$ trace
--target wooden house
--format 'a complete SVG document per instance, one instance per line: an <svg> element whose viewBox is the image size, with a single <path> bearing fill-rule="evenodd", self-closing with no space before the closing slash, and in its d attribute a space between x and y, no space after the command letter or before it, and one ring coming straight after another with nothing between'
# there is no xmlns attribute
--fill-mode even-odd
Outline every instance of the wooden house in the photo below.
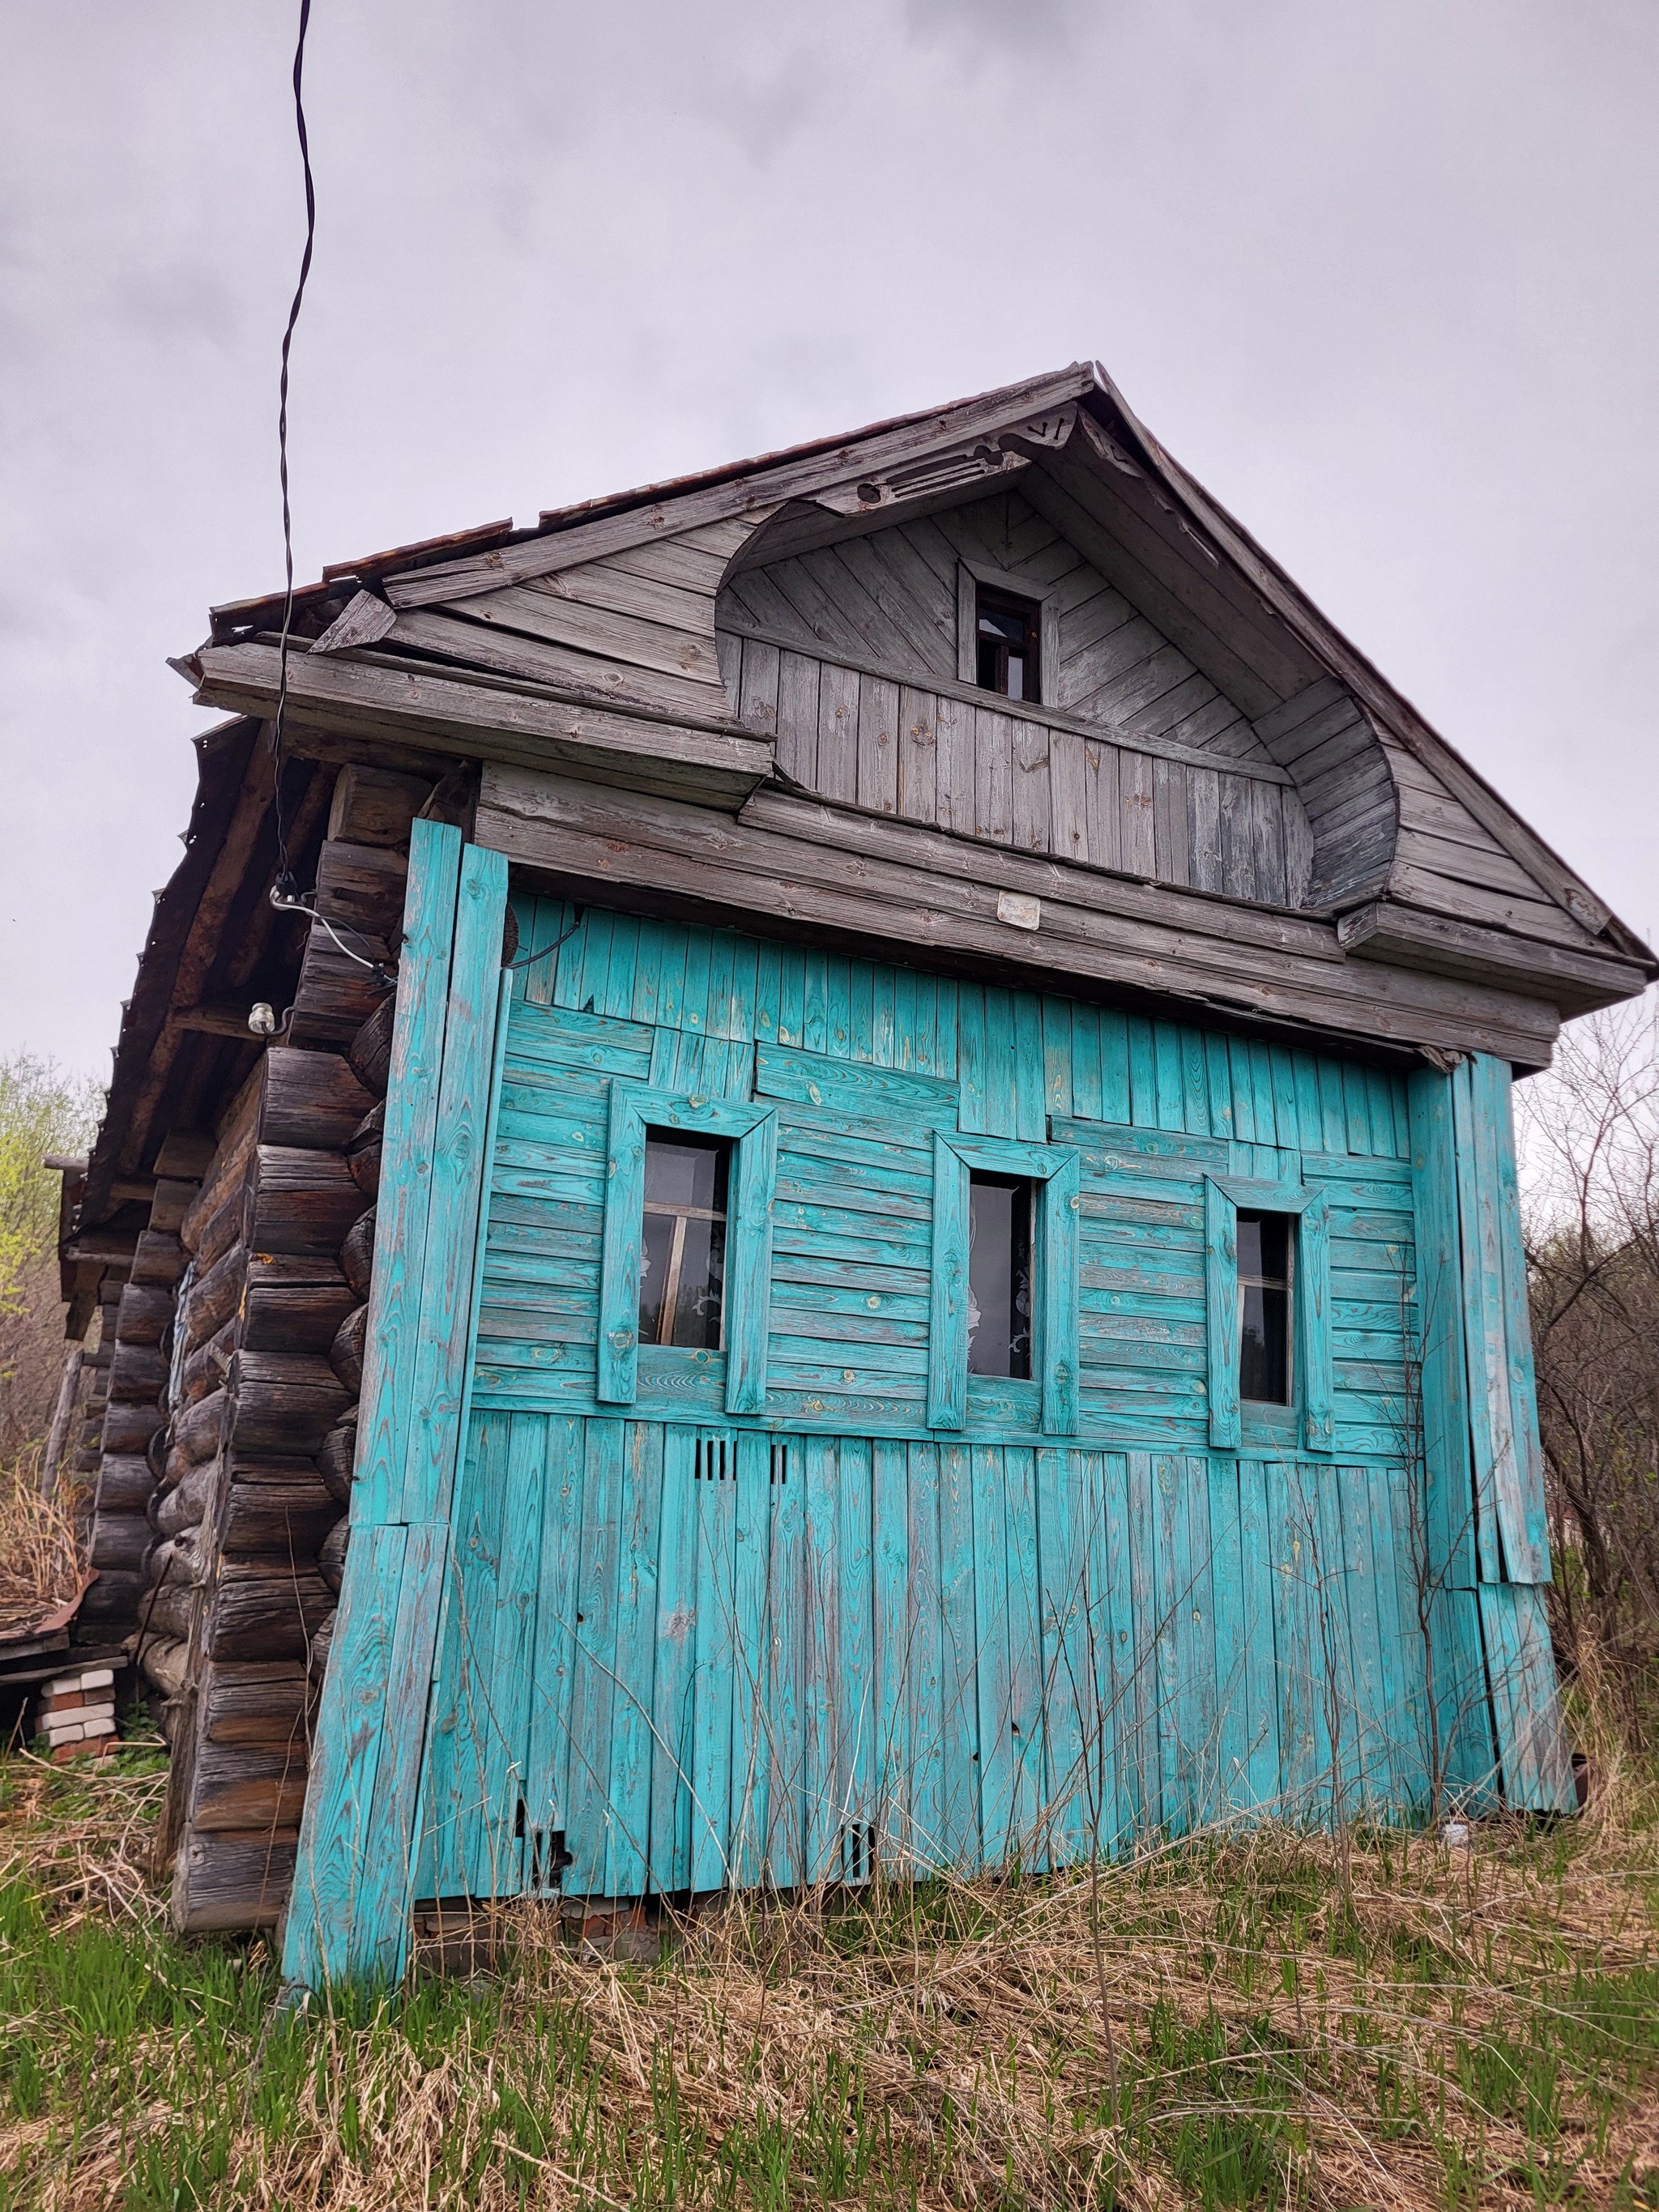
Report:
<svg viewBox="0 0 1659 2212"><path fill-rule="evenodd" d="M1042 1868L1202 1823L1572 1804L1542 1596L1550 1573L1510 1124L1510 1079L1546 1066L1560 1020L1639 992L1654 957L1158 445L1101 370L1084 364L974 399L675 483L337 566L298 596L278 757L279 598L223 606L180 672L231 720L200 739L200 795L125 1015L107 1119L65 1213L73 1330L105 1314L94 1427L97 1634L130 1634L166 1704L175 1917L185 1929L276 1922L295 1979L398 1972L424 1899L617 1899L867 1880L873 1869Z"/></svg>

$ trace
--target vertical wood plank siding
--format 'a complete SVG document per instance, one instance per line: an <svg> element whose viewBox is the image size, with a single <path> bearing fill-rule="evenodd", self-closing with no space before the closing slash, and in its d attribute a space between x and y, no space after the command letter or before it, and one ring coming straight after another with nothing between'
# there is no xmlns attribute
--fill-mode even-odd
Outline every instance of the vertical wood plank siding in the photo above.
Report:
<svg viewBox="0 0 1659 2212"><path fill-rule="evenodd" d="M363 1437L353 1495L352 1535L331 1650L284 1937L285 1975L312 1985L343 1976L393 1978L403 1966L412 1871L427 1822L417 1793L431 1795L422 1753L447 1563L453 1495L472 1366L470 1320L477 1304L476 1247L488 1169L485 1139L491 1107L507 871L500 855L469 846L448 825L417 821L413 830L362 1405Z"/></svg>
<svg viewBox="0 0 1659 2212"><path fill-rule="evenodd" d="M1155 879L1280 905L1301 904L1315 876L1315 843L1301 796L1250 721L1015 491L736 574L717 600L722 672L741 720L777 738L778 767L811 790L928 824ZM1015 580L1042 599L1045 645L1042 702L1095 730L1068 728L929 690L928 678L971 682L973 568ZM1352 750L1376 750L1357 708L1343 696L1338 720ZM1291 714L1285 742L1330 738L1328 711L1314 727L1306 711ZM1392 792L1382 762L1378 800L1393 835ZM1365 848L1359 874L1376 858Z"/></svg>
<svg viewBox="0 0 1659 2212"><path fill-rule="evenodd" d="M971 1866L1017 1850L1028 1864L1148 1826L1187 1826L1231 1808L1421 1804L1431 1784L1490 1795L1497 1761L1484 1654L1498 1630L1468 1608L1449 1528L1429 1539L1418 1480L1416 1183L1407 1085L1376 1071L1094 1008L690 928L590 913L523 988L508 1039L478 1331L474 1449L483 1465L502 1419L546 1419L562 1465L572 1426L592 1422L608 1090L673 1064L688 1038L720 1054L710 1092L777 1108L766 1411L747 1427L727 1417L720 1353L642 1352L627 1434L665 1438L659 1455L615 1446L662 1494L641 1507L653 1544L656 1676L630 1691L662 1737L647 1833L646 1886L670 1889L744 1879L861 1878L874 1847L897 1864ZM1081 1388L1072 1441L1043 1437L1037 1385L929 1375L929 1348L962 1292L936 1266L934 1146L953 1133L1077 1148ZM1216 1174L1282 1185L1297 1179L1329 1304L1315 1317L1319 1460L1291 1420L1213 1437L1204 1195ZM526 1741L567 1741L563 1771L593 1772L616 1710L544 1667L545 1712ZM618 1572L606 1528L553 1506L583 1536L560 1593L559 1650L605 1613L581 1593ZM587 1816L530 1753L526 1790L552 1826ZM520 902L522 941L551 945L574 917L557 902ZM1555 1741L1516 1692L1505 1742ZM1523 1623L1508 1672L1528 1692L1540 1687ZM1521 1786L1540 1801L1560 1779L1539 1749ZM613 1841L605 1881L641 1872Z"/></svg>
<svg viewBox="0 0 1659 2212"><path fill-rule="evenodd" d="M516 972L501 1043L486 1017L488 886L472 899L441 836L413 871L399 1066L430 1069L428 1126L393 1085L382 1217L386 1265L376 1275L377 1404L392 1402L398 1345L417 1346L404 1431L372 1413L286 1954L295 1977L397 1972L408 1896L708 1891L734 1882L866 1881L875 1867L1042 1866L1237 1814L1389 1814L1440 1797L1555 1808L1571 1792L1537 1583L1501 1578L1530 1527L1525 1438L1474 1482L1469 1423L1522 1426L1505 1120L1498 1071L1414 1079L1086 1005L528 896L515 902L520 945L556 949ZM723 1352L641 1346L627 1403L596 1395L612 1098L654 1092L736 1133L765 1124L770 1193L769 1305L753 1413L732 1413ZM1048 1304L1077 1294L1076 1382L945 1375L929 1352L966 1290L935 1267L939 1147L1049 1178L1068 1233L1038 1236ZM1327 1300L1303 1322L1327 1384L1302 1411L1238 1405L1210 1360L1216 1312L1237 1290L1214 1194L1221 1187L1298 1206ZM461 1474L449 1500L469 1334L454 1286L475 1277L466 1192L483 1220ZM1466 1191L1455 1137L1479 1086L1495 1158ZM1491 1518L1496 1573L1462 1525ZM1483 1272L1459 1274L1471 1238Z"/></svg>

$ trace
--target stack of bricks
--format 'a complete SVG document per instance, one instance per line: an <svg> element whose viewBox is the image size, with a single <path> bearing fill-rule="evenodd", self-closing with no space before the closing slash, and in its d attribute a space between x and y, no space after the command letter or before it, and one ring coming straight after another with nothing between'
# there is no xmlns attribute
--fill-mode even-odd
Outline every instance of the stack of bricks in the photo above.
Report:
<svg viewBox="0 0 1659 2212"><path fill-rule="evenodd" d="M60 1763L79 1756L112 1752L117 1747L112 1668L103 1667L68 1673L46 1683L37 1706L37 1732L46 1737L53 1759Z"/></svg>

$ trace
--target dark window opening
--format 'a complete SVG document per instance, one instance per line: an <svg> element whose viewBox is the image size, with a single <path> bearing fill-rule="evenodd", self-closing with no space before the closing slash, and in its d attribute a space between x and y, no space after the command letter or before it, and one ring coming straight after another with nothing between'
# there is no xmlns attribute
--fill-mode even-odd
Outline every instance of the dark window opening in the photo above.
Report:
<svg viewBox="0 0 1659 2212"><path fill-rule="evenodd" d="M976 676L979 687L1016 699L1036 702L1039 696L1038 648L1039 611L1037 604L981 586L976 592Z"/></svg>
<svg viewBox="0 0 1659 2212"><path fill-rule="evenodd" d="M640 1281L640 1342L715 1350L721 1346L730 1143L647 1130L646 1139L644 1213Z"/></svg>
<svg viewBox="0 0 1659 2212"><path fill-rule="evenodd" d="M1240 1397L1245 1401L1278 1405L1291 1403L1291 1297L1294 1261L1294 1222L1291 1215L1241 1211L1237 1217L1237 1250L1241 1318Z"/></svg>
<svg viewBox="0 0 1659 2212"><path fill-rule="evenodd" d="M1031 1374L1032 1279L1032 1188L1027 1180L975 1173L969 1176L969 1372L975 1374L1026 1380Z"/></svg>

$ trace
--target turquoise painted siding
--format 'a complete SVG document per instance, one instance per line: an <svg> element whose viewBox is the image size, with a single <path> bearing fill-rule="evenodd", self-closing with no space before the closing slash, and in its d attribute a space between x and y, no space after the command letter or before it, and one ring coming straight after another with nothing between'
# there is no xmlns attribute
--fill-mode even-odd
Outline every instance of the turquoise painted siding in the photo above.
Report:
<svg viewBox="0 0 1659 2212"><path fill-rule="evenodd" d="M1547 1576L1505 1070L1487 1060L1401 1082L1350 1064L1079 1004L611 914L520 902L521 959L495 1010L506 868L445 828L419 824L412 854L350 1548L318 1729L284 1958L296 1982L397 1974L416 1896L711 1890L732 1882L868 1880L873 1868L1045 1866L1222 1819L1421 1810L1437 1773L1456 1802L1559 1809L1571 1801L1540 1587ZM623 1343L641 1111L720 1127L739 1142L732 1237L741 1358ZM1042 1176L1039 1377L945 1387L938 1332L959 1330L961 1162L1024 1160ZM1229 1340L1231 1208L1263 1194L1301 1214L1303 1404L1278 1411L1215 1403L1217 1339ZM615 1356L599 1397L601 1314Z"/></svg>
<svg viewBox="0 0 1659 2212"><path fill-rule="evenodd" d="M1388 1467L899 1440L494 1411L477 1413L433 1719L418 1893L502 1895L551 1887L563 1846L565 1888L608 1895L868 1877L872 1854L896 1869L1046 1867L1161 1827L1177 1832L1238 1813L1376 1814L1425 1800L1431 1751L1404 1492Z"/></svg>
<svg viewBox="0 0 1659 2212"><path fill-rule="evenodd" d="M1432 1673L1442 1713L1486 1711L1479 1620L1435 1622L1431 1666L1417 1609L1423 1519L1408 1504L1415 1416L1407 1351L1416 1303L1410 1112L1403 1083L1363 1067L1082 1005L607 913L521 902L520 957L563 938L555 957L520 970L507 1030L489 1184L469 1439L428 1735L416 1892L634 1893L868 1876L872 1866L1050 1865L1138 1833L1271 1809L1296 1818L1422 1804L1436 1752L1426 1691ZM630 1317L602 1304L635 1229L629 1097L672 1093L710 1126L765 1124L775 1148L762 1405L732 1416L723 1355L624 1345L633 1396L621 1407L613 1370ZM930 1383L930 1346L960 1321L948 1278L962 1260L937 1165L1000 1146L1044 1175L1062 1162L1051 1279L1076 1305L1045 1431L1043 1382ZM1235 1410L1236 1448L1212 1450L1206 1225L1226 1193L1271 1186L1315 1224L1304 1366L1322 1377L1313 1411ZM1467 1725L1456 1744L1468 1787L1491 1786L1491 1741Z"/></svg>
<svg viewBox="0 0 1659 2212"><path fill-rule="evenodd" d="M1328 1200L1334 1455L1352 1462L1401 1460L1412 1421L1405 1330L1415 1292L1409 1117L1403 1080L1359 1066L1048 997L951 981L713 932L592 912L547 963L522 971L508 1039L477 1333L476 1403L587 1413L605 1410L594 1390L611 1082L778 1106L765 1426L927 1437L935 1128L1040 1144L1054 1138L1081 1148L1079 1441L1103 1447L1201 1451L1210 1442L1204 1225L1206 1176L1298 1182ZM727 1407L722 1356L640 1349L634 1412L719 1421ZM988 1443L1042 1438L1040 1387L971 1380L966 1432ZM524 951L556 941L571 918L556 902L524 901L518 915ZM1296 1422L1245 1417L1243 1448L1297 1453Z"/></svg>

